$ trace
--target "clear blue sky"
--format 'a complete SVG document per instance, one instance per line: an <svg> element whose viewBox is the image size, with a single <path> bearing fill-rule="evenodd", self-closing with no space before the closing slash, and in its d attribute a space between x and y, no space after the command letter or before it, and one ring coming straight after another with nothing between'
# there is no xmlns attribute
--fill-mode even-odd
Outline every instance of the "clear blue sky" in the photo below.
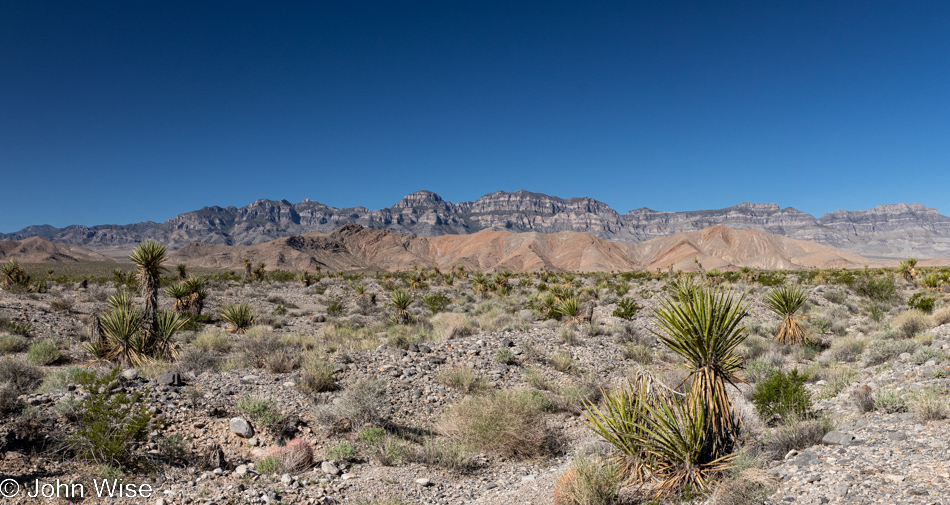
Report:
<svg viewBox="0 0 950 505"><path fill-rule="evenodd" d="M207 205L245 205L258 198L319 201L334 206L388 207L410 192L427 188L454 202L472 200L492 191L526 189L563 197L591 196L622 212L644 206L667 211L718 208L745 201L774 202L818 215L838 209L861 209L884 203L916 202L950 212L950 2L801 1L510 2L472 1L394 2L325 1L305 2L51 2L30 0L0 3L0 168L4 190L0 206L0 231L11 232L31 224L70 225L159 221Z"/></svg>

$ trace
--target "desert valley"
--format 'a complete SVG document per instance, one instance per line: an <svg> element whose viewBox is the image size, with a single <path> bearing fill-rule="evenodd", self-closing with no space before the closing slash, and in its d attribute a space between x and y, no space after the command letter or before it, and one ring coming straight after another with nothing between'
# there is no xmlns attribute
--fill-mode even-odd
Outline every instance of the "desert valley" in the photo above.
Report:
<svg viewBox="0 0 950 505"><path fill-rule="evenodd" d="M32 226L0 240L0 491L14 503L98 503L213 504L236 503L553 503L559 505L633 503L942 503L950 482L950 378L950 219L919 205L889 205L866 211L838 211L819 218L769 204L745 204L716 211L661 213L642 209L621 215L590 198L561 199L520 190L453 205L430 192L415 192L388 210L335 209L308 200L295 205L261 200L241 209L209 207L159 223L62 228ZM103 480L117 484L127 496L100 487Z"/></svg>

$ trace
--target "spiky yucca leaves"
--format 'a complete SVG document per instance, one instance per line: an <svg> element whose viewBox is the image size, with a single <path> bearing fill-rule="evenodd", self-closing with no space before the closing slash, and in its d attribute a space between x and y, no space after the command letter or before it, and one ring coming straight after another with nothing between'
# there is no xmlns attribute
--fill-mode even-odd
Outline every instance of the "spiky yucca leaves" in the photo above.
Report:
<svg viewBox="0 0 950 505"><path fill-rule="evenodd" d="M764 301L765 306L774 313L784 318L776 334L776 340L781 343L789 345L804 345L808 343L807 333L802 325L795 317L795 313L800 309L807 299L807 295L802 287L784 285L772 289L767 294Z"/></svg>
<svg viewBox="0 0 950 505"><path fill-rule="evenodd" d="M20 264L15 258L6 263L1 265L0 266L0 276L5 287L24 287L29 283L30 277L26 275Z"/></svg>
<svg viewBox="0 0 950 505"><path fill-rule="evenodd" d="M117 305L100 317L100 323L103 334L106 338L104 349L101 350L107 360L112 361L118 360L127 366L137 366L145 360L143 349L143 329L144 319L142 311L137 307L132 306L131 303L124 305L119 300Z"/></svg>
<svg viewBox="0 0 950 505"><path fill-rule="evenodd" d="M222 319L233 326L228 330L235 333L244 333L253 323L256 318L254 311L249 305L241 303L242 304L231 304L223 308L220 315Z"/></svg>
<svg viewBox="0 0 950 505"><path fill-rule="evenodd" d="M170 286L165 289L165 295L175 300L174 309L177 313L184 313L187 309L187 302L185 299L190 293L184 283L178 283Z"/></svg>
<svg viewBox="0 0 950 505"><path fill-rule="evenodd" d="M158 291L160 283L160 276L167 270L162 265L167 258L167 251L164 245L152 240L146 240L137 247L130 256L130 260L136 265L137 275L142 287L142 295L146 301L143 312L144 343L149 347L151 339L154 339L158 330L156 320L158 305Z"/></svg>
<svg viewBox="0 0 950 505"><path fill-rule="evenodd" d="M395 319L398 324L410 324L412 320L411 314L409 313L408 309L412 302L412 296L407 291L400 289L396 289L390 295L390 300L396 312L395 315Z"/></svg>
<svg viewBox="0 0 950 505"><path fill-rule="evenodd" d="M908 259L900 262L897 271L907 282L914 282L918 274L916 268L917 260L913 258Z"/></svg>
<svg viewBox="0 0 950 505"><path fill-rule="evenodd" d="M153 342L151 349L144 349L151 357L159 357L165 359L173 358L177 355L171 345L171 340L175 333L184 328L191 319L188 317L183 317L176 313L167 311L163 311L157 318L157 333Z"/></svg>
<svg viewBox="0 0 950 505"><path fill-rule="evenodd" d="M581 315L582 308L579 299L575 295L562 300L555 308L558 314L562 317L567 318L565 322L568 324L573 323L580 324L582 313Z"/></svg>
<svg viewBox="0 0 950 505"><path fill-rule="evenodd" d="M170 297L175 299L174 311L180 314L188 313L200 315L203 309L205 300L207 296L206 280L202 278L191 277L186 280L170 286L165 290L165 294Z"/></svg>
<svg viewBox="0 0 950 505"><path fill-rule="evenodd" d="M740 322L748 314L744 296L714 288L698 287L691 298L678 300L669 297L654 311L654 319L661 331L655 333L663 343L685 360L684 364L690 373L688 379L690 383L689 395L705 408L710 435L708 451L717 458L732 451L738 432L739 417L730 400L726 387L743 381L737 374L742 367L742 360L735 350L745 340L744 329Z"/></svg>
<svg viewBox="0 0 950 505"><path fill-rule="evenodd" d="M655 498L671 497L688 489L703 492L707 490L712 479L731 465L733 454L720 455L710 451L712 433L707 412L698 397L678 393L666 387L647 373L641 372L632 384L617 391L604 393L604 410L590 404L585 412L586 423L592 430L614 446L619 453L615 459L626 476L625 484L641 485L653 479L658 481L654 491Z"/></svg>

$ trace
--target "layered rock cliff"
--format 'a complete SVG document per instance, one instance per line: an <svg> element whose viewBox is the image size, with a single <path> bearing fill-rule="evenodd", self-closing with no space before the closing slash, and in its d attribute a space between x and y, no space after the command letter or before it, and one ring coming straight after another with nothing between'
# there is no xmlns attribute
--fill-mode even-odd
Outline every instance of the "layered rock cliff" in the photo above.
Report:
<svg viewBox="0 0 950 505"><path fill-rule="evenodd" d="M676 212L663 212L642 208L620 214L604 203L587 197L565 199L521 190L512 193L497 191L470 202L452 203L429 191L419 191L406 196L390 208L371 210L364 207L334 208L309 199L295 204L286 201L258 200L244 207L207 207L179 215L163 223L146 222L126 225L72 226L57 228L49 226L31 226L17 232L0 235L0 240L19 240L35 236L61 243L85 246L100 251L126 252L146 238L158 239L174 250L193 242L228 245L252 245L279 238L316 232L326 233L349 223L421 236L463 235L485 230L552 233L564 231L585 232L606 240L625 242L638 242L718 225L736 229L756 229L792 238L812 241L868 256L898 258L950 257L950 219L934 209L917 204L882 205L868 210L836 211L818 218L790 207L782 208L773 203L744 203L723 209Z"/></svg>

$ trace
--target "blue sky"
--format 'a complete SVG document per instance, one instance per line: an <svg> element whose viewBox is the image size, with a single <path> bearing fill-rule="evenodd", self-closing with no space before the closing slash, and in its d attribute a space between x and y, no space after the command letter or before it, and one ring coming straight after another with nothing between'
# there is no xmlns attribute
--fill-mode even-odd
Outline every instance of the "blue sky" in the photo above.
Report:
<svg viewBox="0 0 950 505"><path fill-rule="evenodd" d="M525 189L563 197L591 196L622 212L643 206L666 211L719 208L746 201L773 202L815 214L899 202L916 202L950 212L950 2L675 2L496 2L481 0L453 2L2 2L0 14L0 169L6 191L0 207L0 232L10 232L32 224L70 225L159 221L207 205L245 205L258 198L319 201L334 206L388 207L410 192L427 188L452 201L472 200L492 191Z"/></svg>

